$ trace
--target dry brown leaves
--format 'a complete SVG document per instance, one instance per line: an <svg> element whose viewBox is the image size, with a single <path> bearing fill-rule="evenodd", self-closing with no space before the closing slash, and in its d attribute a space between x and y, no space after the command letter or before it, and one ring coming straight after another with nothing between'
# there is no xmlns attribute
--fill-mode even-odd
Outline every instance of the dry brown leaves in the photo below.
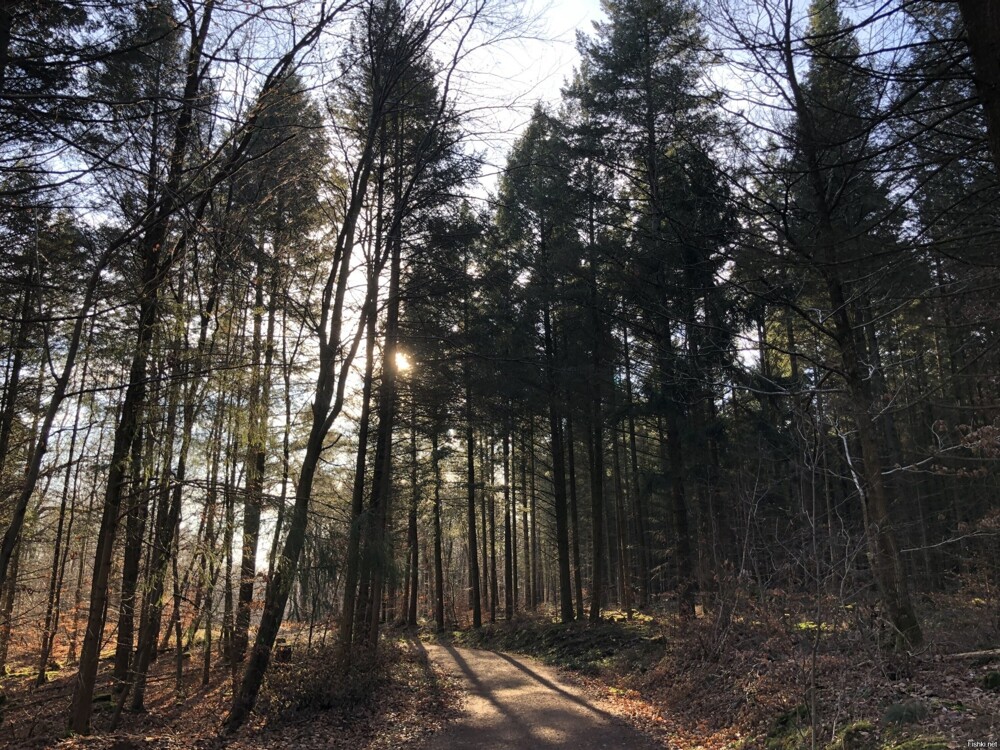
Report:
<svg viewBox="0 0 1000 750"><path fill-rule="evenodd" d="M72 689L73 670L67 670L41 689L32 689L32 675L9 676L2 682L8 698L0 728L0 747L104 750L199 750L268 748L298 750L337 748L384 750L408 746L437 730L454 713L459 697L453 684L429 667L418 649L394 641L387 643L382 662L386 671L378 681L376 694L348 710L338 707L255 717L253 722L232 737L220 740L218 732L231 700L232 678L227 666L217 665L206 688L200 685L200 651L186 663L184 696L178 697L173 676L174 661L170 653L163 654L154 665L148 690L147 711L142 714L123 713L120 729L108 732L112 709L110 704L100 704L93 721L94 734L87 737L66 737L64 727ZM281 668L292 681L307 670L333 675L333 665L313 653ZM98 694L109 692L109 662L102 662Z"/></svg>

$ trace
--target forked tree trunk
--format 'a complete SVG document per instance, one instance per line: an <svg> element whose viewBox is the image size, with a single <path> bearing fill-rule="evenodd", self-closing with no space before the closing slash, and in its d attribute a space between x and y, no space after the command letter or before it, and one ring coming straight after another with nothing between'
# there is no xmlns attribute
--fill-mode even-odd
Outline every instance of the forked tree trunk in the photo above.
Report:
<svg viewBox="0 0 1000 750"><path fill-rule="evenodd" d="M265 263L261 259L257 265L257 271L254 283L254 310L251 361L251 388L248 406L249 422L246 467L246 493L242 545L240 583L233 637L233 659L242 662L247 648L256 574L256 561L259 538L266 459L267 437L269 433L269 411L271 371L273 361L276 303L273 297L268 300L268 316L266 334L262 336L264 301L263 279Z"/></svg>
<svg viewBox="0 0 1000 750"><path fill-rule="evenodd" d="M361 409L358 425L358 442L355 465L346 564L344 595L340 627L341 657L345 662L349 659L353 645L356 613L359 605L358 582L361 572L360 550L365 527L371 521L364 516L364 499L372 397L374 378L374 353L376 341L377 277L376 265L374 259L370 262L367 294L365 367L362 384Z"/></svg>
<svg viewBox="0 0 1000 750"><path fill-rule="evenodd" d="M398 350L402 240L399 223L394 221L388 239L390 254L390 275L387 295L381 379L378 402L378 424L376 438L376 450L372 479L370 542L376 564L370 567L362 581L368 580L370 587L370 604L365 641L372 653L377 646L379 618L389 551L388 527L391 498L393 438L397 413L398 389L398 367L396 359ZM394 188L396 207L401 199L397 184ZM397 129L400 125L398 119L394 124Z"/></svg>
<svg viewBox="0 0 1000 750"><path fill-rule="evenodd" d="M143 476L143 449L144 431L141 426L136 432L130 457L132 481L127 499L125 548L123 554L122 577L116 645L113 670L113 680L116 690L123 689L128 678L134 639L137 584L139 579L147 512L146 482Z"/></svg>

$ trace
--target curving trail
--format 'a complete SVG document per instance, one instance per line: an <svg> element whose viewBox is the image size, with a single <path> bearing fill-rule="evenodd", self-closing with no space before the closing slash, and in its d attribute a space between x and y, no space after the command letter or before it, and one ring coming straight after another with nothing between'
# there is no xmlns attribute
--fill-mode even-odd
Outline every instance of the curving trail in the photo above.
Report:
<svg viewBox="0 0 1000 750"><path fill-rule="evenodd" d="M658 747L646 737L598 707L578 689L560 681L553 670L533 659L500 653L459 648L448 645L425 645L431 663L457 678L467 694L462 716L428 741L425 750L490 750L504 748L570 748L574 750L590 750L620 748L647 750Z"/></svg>

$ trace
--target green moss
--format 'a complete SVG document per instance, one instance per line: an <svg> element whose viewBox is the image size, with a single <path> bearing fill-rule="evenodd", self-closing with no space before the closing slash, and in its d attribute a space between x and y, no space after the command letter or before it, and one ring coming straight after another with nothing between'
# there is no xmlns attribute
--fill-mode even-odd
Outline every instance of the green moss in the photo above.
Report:
<svg viewBox="0 0 1000 750"><path fill-rule="evenodd" d="M12 678L22 678L34 676L36 672L34 668L25 666L16 667L6 666L6 676Z"/></svg>
<svg viewBox="0 0 1000 750"><path fill-rule="evenodd" d="M780 735L766 738L764 746L765 750L808 750L811 746L811 739L812 735L811 728L793 728Z"/></svg>
<svg viewBox="0 0 1000 750"><path fill-rule="evenodd" d="M810 620L804 620L797 623L793 626L795 630L815 633L817 631L825 633L832 632L836 629L834 625L822 622L818 623Z"/></svg>
<svg viewBox="0 0 1000 750"><path fill-rule="evenodd" d="M835 740L824 748L824 750L876 750L878 746L877 731L875 726L869 721L857 721L849 724L837 732Z"/></svg>
<svg viewBox="0 0 1000 750"><path fill-rule="evenodd" d="M948 741L940 737L917 737L894 743L887 744L883 746L882 750L948 750L949 746Z"/></svg>
<svg viewBox="0 0 1000 750"><path fill-rule="evenodd" d="M809 724L810 709L804 705L799 705L779 716L764 740L764 750L798 750L811 747L812 730Z"/></svg>

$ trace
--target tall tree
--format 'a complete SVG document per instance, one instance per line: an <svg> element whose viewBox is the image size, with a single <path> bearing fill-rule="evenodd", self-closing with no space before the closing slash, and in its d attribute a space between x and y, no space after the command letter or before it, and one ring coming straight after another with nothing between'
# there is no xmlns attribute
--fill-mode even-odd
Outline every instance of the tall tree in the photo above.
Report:
<svg viewBox="0 0 1000 750"><path fill-rule="evenodd" d="M711 275L719 260L709 261L710 243L700 242L699 229L682 210L675 210L675 176L705 157L712 141L713 122L705 106L706 47L694 6L682 0L664 3L647 0L611 0L605 4L608 20L597 24L594 37L580 36L578 44L583 60L579 76L568 92L595 121L604 144L603 157L622 179L643 220L631 230L633 266L643 299L641 307L646 335L655 344L658 410L663 418L663 474L669 477L676 548L678 599L682 614L694 616L694 590L691 515L690 459L686 454L683 426L695 399L686 376L682 347L694 331L690 324L698 313L691 296L705 292L703 286L688 292L692 285ZM689 278L696 268L701 279Z"/></svg>

